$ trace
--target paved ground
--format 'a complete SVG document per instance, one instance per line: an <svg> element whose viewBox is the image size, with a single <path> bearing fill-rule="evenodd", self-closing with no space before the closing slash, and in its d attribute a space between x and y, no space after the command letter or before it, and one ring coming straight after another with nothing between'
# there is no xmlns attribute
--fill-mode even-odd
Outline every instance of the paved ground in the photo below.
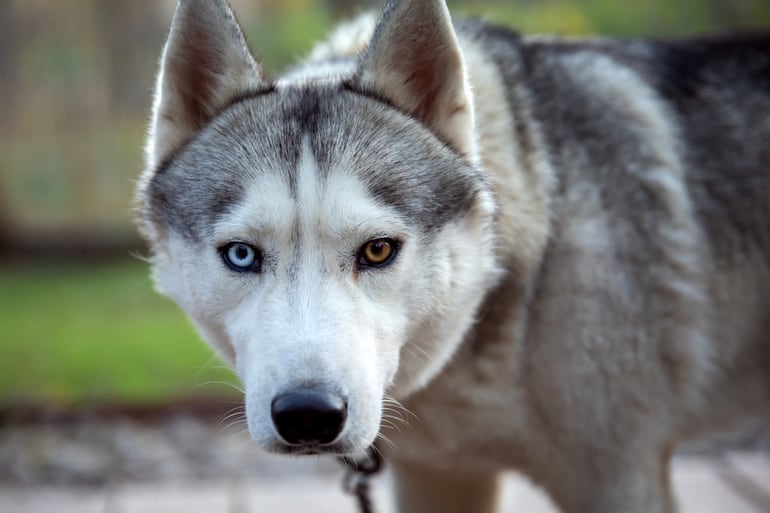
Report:
<svg viewBox="0 0 770 513"><path fill-rule="evenodd" d="M331 459L293 460L267 456L256 449L245 433L234 433L220 422L181 416L152 423L123 419L86 419L75 422L0 425L0 513L356 513L354 500L341 491L342 469ZM718 459L692 456L678 458L674 465L674 488L683 513L770 513L770 454L764 449L759 452L731 452ZM521 478L511 474L505 481L502 511L512 513L556 513L548 498ZM378 513L394 513L389 479L386 475L375 480L374 491Z"/></svg>
<svg viewBox="0 0 770 513"><path fill-rule="evenodd" d="M340 490L338 472L312 476L304 469L295 477L223 480L210 479L194 481L143 483L126 483L101 487L56 487L44 486L0 488L0 513L293 513L355 513L354 501ZM674 478L675 489L682 513L767 513L770 509L770 503L751 503L770 491L770 463L763 457L744 455L733 457L728 464L695 458L680 459L675 463ZM506 478L503 502L503 512L552 513L556 511L545 496L521 478L512 475ZM375 497L378 513L394 513L393 505L389 495L389 480L386 475L375 483Z"/></svg>

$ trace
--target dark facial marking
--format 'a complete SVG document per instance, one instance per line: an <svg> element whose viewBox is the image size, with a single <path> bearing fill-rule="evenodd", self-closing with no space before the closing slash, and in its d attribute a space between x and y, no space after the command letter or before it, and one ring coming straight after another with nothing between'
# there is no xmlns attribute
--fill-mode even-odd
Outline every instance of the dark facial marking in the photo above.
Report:
<svg viewBox="0 0 770 513"><path fill-rule="evenodd" d="M468 210L479 192L488 186L482 174L423 125L382 101L349 91L339 85L270 89L232 101L226 109L158 170L149 185L149 215L191 240L200 241L214 223L244 199L244 192L264 173L282 173L295 197L297 169L304 137L308 137L319 168L318 180L322 182L332 173L350 173L360 177L374 197L384 205L393 207L419 231L431 233Z"/></svg>

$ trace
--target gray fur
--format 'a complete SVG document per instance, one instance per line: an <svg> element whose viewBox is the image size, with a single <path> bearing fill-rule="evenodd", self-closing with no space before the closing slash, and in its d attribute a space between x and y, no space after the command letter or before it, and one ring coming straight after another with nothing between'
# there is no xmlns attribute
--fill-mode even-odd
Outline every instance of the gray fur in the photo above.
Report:
<svg viewBox="0 0 770 513"><path fill-rule="evenodd" d="M228 207L240 203L245 185L256 175L278 171L283 173L290 189L296 190L295 174L302 138L309 134L312 151L319 161L320 181L333 172L356 173L366 183L371 194L385 205L395 207L407 219L429 233L466 212L476 194L488 187L482 174L417 122L388 104L343 83L320 88L300 87L244 95L237 98L194 138L171 156L153 175L148 187L149 215L155 223L164 224L195 241L207 236L206 229L228 214ZM336 169L336 162L345 162L349 167L344 170ZM369 134L366 139L355 137L361 133Z"/></svg>
<svg viewBox="0 0 770 513"><path fill-rule="evenodd" d="M187 55L211 85L181 103L163 96L157 100L147 169L139 193L141 220L154 251L158 286L190 313L206 338L235 363L245 383L247 414L254 439L269 451L296 452L271 434L265 411L271 395L295 383L318 382L351 396L348 426L335 446L311 450L354 452L374 441L378 427L394 445L380 447L392 461L401 513L495 511L497 476L505 469L518 469L542 486L565 512L671 513L676 510L667 476L670 457L681 442L770 419L770 35L679 41L560 40L526 36L479 22L451 22L443 1L405 0L390 2L376 30L371 17L346 25L306 61L273 83L264 79L248 54L228 6L216 1L220 28L197 42L175 36L191 28L183 19L201 10L204 0L189 0L180 6L164 62ZM260 246L266 270L258 275L228 275L214 249L232 239ZM388 236L404 242L393 265L380 270L359 268L357 250L368 240ZM419 419L398 430L380 418L394 395ZM208 68L191 53L207 41L229 58L229 66ZM158 90L168 91L191 70L164 67Z"/></svg>

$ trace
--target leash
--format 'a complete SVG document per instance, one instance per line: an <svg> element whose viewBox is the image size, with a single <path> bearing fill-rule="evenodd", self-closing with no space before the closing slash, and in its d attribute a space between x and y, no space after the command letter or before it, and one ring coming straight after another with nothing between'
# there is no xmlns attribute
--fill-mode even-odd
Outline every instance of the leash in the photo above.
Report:
<svg viewBox="0 0 770 513"><path fill-rule="evenodd" d="M347 471L343 479L343 489L346 493L356 497L360 513L374 513L370 495L370 478L375 474L381 471L383 464L382 457L373 446L367 449L365 454L361 459L342 458L338 458L339 463L346 467Z"/></svg>

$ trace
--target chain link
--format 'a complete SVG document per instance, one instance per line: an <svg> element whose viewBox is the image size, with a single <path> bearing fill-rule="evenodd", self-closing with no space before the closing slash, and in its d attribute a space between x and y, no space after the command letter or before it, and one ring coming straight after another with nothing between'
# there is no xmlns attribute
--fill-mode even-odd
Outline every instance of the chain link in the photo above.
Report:
<svg viewBox="0 0 770 513"><path fill-rule="evenodd" d="M374 447L370 447L366 452L365 456L359 459L339 458L338 461L346 467L347 471L344 477L343 484L343 490L347 493L356 497L360 513L374 513L373 507L370 495L370 480L371 476L381 471L383 463L380 454Z"/></svg>

